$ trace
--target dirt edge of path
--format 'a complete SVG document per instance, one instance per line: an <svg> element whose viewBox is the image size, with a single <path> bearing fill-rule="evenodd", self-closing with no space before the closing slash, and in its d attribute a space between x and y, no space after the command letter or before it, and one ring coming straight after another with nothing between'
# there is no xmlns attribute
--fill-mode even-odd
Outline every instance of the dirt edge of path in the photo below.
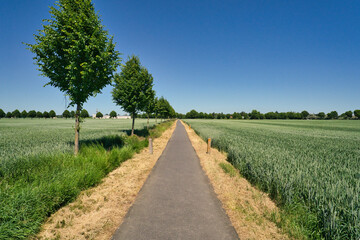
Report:
<svg viewBox="0 0 360 240"><path fill-rule="evenodd" d="M272 216L277 214L278 210L275 204L266 193L260 191L254 187L244 178L240 176L239 172L226 161L227 157L225 153L221 153L216 148L211 148L211 154L206 154L207 144L186 123L182 122L184 125L193 146L200 160L201 166L208 177L215 192L237 233L242 240L247 239L289 239L289 237L278 228L274 222L270 220Z"/></svg>
<svg viewBox="0 0 360 240"><path fill-rule="evenodd" d="M139 154L135 154L134 157L126 161L113 171L97 186L82 192L75 201L60 209L49 217L43 226L41 232L33 239L75 239L79 240L92 239L110 239L122 222L124 217L135 200L138 193L145 182L152 169L164 150L176 126L176 120L172 126L163 133L161 137L154 139L153 146L153 155L148 154L148 148L142 150Z"/></svg>

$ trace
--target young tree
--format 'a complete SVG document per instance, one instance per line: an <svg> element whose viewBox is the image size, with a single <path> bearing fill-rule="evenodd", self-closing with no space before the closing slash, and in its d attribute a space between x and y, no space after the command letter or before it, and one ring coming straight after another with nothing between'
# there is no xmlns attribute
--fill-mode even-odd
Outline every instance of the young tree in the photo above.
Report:
<svg viewBox="0 0 360 240"><path fill-rule="evenodd" d="M56 117L56 114L54 110L51 110L49 113L50 118L52 118Z"/></svg>
<svg viewBox="0 0 360 240"><path fill-rule="evenodd" d="M21 114L19 110L17 109L12 112L12 117L15 118L20 118Z"/></svg>
<svg viewBox="0 0 360 240"><path fill-rule="evenodd" d="M62 115L63 117L67 119L68 118L70 118L70 112L68 110L64 110L63 114Z"/></svg>
<svg viewBox="0 0 360 240"><path fill-rule="evenodd" d="M5 117L6 116L5 112L1 109L0 110L0 119Z"/></svg>
<svg viewBox="0 0 360 240"><path fill-rule="evenodd" d="M117 116L116 110L115 112L114 110L110 112L110 117L112 118L116 118Z"/></svg>
<svg viewBox="0 0 360 240"><path fill-rule="evenodd" d="M46 111L43 112L43 117L45 118L49 118L50 117L48 112Z"/></svg>
<svg viewBox="0 0 360 240"><path fill-rule="evenodd" d="M102 118L103 116L104 115L100 112L97 112L96 114L96 118Z"/></svg>
<svg viewBox="0 0 360 240"><path fill-rule="evenodd" d="M90 97L100 93L103 88L112 82L113 74L120 62L119 54L115 49L113 38L108 36L108 32L104 28L99 17L96 13L91 0L59 0L54 7L50 8L51 19L43 21L46 23L35 37L36 44L27 44L30 50L36 55L34 58L43 76L48 77L50 81L46 84L58 88L68 96L70 100L69 106L76 106L75 123L75 144L74 151L77 155L79 148L79 139L80 123L79 116L83 105Z"/></svg>
<svg viewBox="0 0 360 240"><path fill-rule="evenodd" d="M36 113L36 117L38 118L42 118L43 116L43 114L39 111L37 112Z"/></svg>
<svg viewBox="0 0 360 240"><path fill-rule="evenodd" d="M134 56L129 57L127 63L121 67L121 73L115 75L114 83L114 87L112 91L113 101L118 105L122 107L124 111L130 114L132 118L132 128L131 135L134 135L135 117L137 116L138 112L142 110L146 104L147 98L146 99L147 89L146 80L143 73L144 69L141 65L140 61L138 57L133 55Z"/></svg>
<svg viewBox="0 0 360 240"><path fill-rule="evenodd" d="M154 100L154 108L155 122L157 125L157 120L159 112L159 101L158 97L155 97Z"/></svg>
<svg viewBox="0 0 360 240"><path fill-rule="evenodd" d="M36 116L36 111L34 110L32 110L28 112L28 117L31 118L35 118Z"/></svg>
<svg viewBox="0 0 360 240"><path fill-rule="evenodd" d="M354 110L354 114L359 120L360 118L360 110Z"/></svg>
<svg viewBox="0 0 360 240"><path fill-rule="evenodd" d="M83 111L82 109L80 114L81 118L86 118L90 117L90 116L87 110L83 109Z"/></svg>
<svg viewBox="0 0 360 240"><path fill-rule="evenodd" d="M12 117L12 113L11 112L7 112L6 114L6 118L11 118Z"/></svg>
<svg viewBox="0 0 360 240"><path fill-rule="evenodd" d="M145 98L144 106L142 110L143 111L146 113L147 121L147 129L149 129L149 119L151 114L154 113L155 109L155 92L153 89L153 78L146 68L143 68L142 71L142 76L144 83L143 89L144 89Z"/></svg>
<svg viewBox="0 0 360 240"><path fill-rule="evenodd" d="M161 97L158 101L158 112L160 116L162 119L174 117L176 113L175 112L175 111L170 104L165 98Z"/></svg>
<svg viewBox="0 0 360 240"><path fill-rule="evenodd" d="M27 114L26 110L23 110L21 113L21 118L26 118L28 113Z"/></svg>

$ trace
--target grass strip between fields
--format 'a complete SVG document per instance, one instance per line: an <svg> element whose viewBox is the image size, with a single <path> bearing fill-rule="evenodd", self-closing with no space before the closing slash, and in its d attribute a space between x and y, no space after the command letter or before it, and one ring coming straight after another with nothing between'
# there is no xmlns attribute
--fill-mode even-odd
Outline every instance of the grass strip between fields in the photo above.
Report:
<svg viewBox="0 0 360 240"><path fill-rule="evenodd" d="M79 155L75 156L71 154L62 154L47 156L36 156L25 158L12 162L7 161L5 165L0 163L0 239L24 239L35 234L39 231L41 224L53 213L58 209L72 201L78 196L81 191L96 185L111 171L145 147L148 146L148 136L155 138L161 136L162 133L174 123L170 121L159 124L147 131L140 131L144 137L120 135L115 135L104 137L93 142L83 144Z"/></svg>

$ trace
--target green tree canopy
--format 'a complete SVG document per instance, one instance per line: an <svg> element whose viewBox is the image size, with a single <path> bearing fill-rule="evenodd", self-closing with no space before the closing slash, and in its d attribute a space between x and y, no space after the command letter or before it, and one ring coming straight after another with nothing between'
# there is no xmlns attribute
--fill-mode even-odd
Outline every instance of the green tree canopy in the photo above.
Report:
<svg viewBox="0 0 360 240"><path fill-rule="evenodd" d="M36 111L36 117L39 118L43 118L43 116L42 112L38 111L37 113Z"/></svg>
<svg viewBox="0 0 360 240"><path fill-rule="evenodd" d="M305 110L301 112L301 115L302 119L306 119L309 115L309 112Z"/></svg>
<svg viewBox="0 0 360 240"><path fill-rule="evenodd" d="M164 119L166 118L170 118L175 117L176 113L175 111L168 101L164 97L160 97L157 102L158 114L159 112L160 117Z"/></svg>
<svg viewBox="0 0 360 240"><path fill-rule="evenodd" d="M7 112L6 114L6 118L12 118L12 113L11 112Z"/></svg>
<svg viewBox="0 0 360 240"><path fill-rule="evenodd" d="M151 114L155 112L156 103L155 100L155 92L153 89L153 78L146 68L143 68L141 74L142 72L142 76L144 83L144 87L145 99L146 97L142 111L146 113L147 117L147 128L149 128L149 119Z"/></svg>
<svg viewBox="0 0 360 240"><path fill-rule="evenodd" d="M359 120L360 118L360 110L354 110L354 114Z"/></svg>
<svg viewBox="0 0 360 240"><path fill-rule="evenodd" d="M326 115L324 112L320 112L316 115L321 119L324 119Z"/></svg>
<svg viewBox="0 0 360 240"><path fill-rule="evenodd" d="M96 114L96 118L102 118L103 116L104 115L100 112L97 112Z"/></svg>
<svg viewBox="0 0 360 240"><path fill-rule="evenodd" d="M0 119L5 117L6 116L5 112L1 109L0 110Z"/></svg>
<svg viewBox="0 0 360 240"><path fill-rule="evenodd" d="M112 118L116 118L117 116L116 110L115 112L114 110L110 112L110 117Z"/></svg>
<svg viewBox="0 0 360 240"><path fill-rule="evenodd" d="M35 118L36 116L36 111L34 110L32 110L28 112L28 117L31 118Z"/></svg>
<svg viewBox="0 0 360 240"><path fill-rule="evenodd" d="M82 109L80 114L81 118L86 118L90 117L90 116L87 110L86 109Z"/></svg>
<svg viewBox="0 0 360 240"><path fill-rule="evenodd" d="M21 114L19 110L17 109L12 112L12 117L15 118L20 118Z"/></svg>
<svg viewBox="0 0 360 240"><path fill-rule="evenodd" d="M329 113L328 112L327 117L330 119L337 119L338 118L338 114L337 111L333 111Z"/></svg>
<svg viewBox="0 0 360 240"><path fill-rule="evenodd" d="M43 117L45 118L49 118L50 116L48 112L46 111L43 112Z"/></svg>
<svg viewBox="0 0 360 240"><path fill-rule="evenodd" d="M127 62L121 68L121 73L115 75L114 86L112 93L114 103L122 107L123 110L131 115L133 120L132 123L132 130L131 135L135 134L134 133L135 118L140 111L143 111L148 100L147 95L148 97L150 86L152 89L152 77L150 79L145 68L141 66L140 61L138 57L133 55L134 56L129 57Z"/></svg>
<svg viewBox="0 0 360 240"><path fill-rule="evenodd" d="M343 114L347 117L345 118L352 118L353 112L349 110L350 111L347 111Z"/></svg>
<svg viewBox="0 0 360 240"><path fill-rule="evenodd" d="M62 115L64 118L70 118L70 112L68 110L64 110L64 111Z"/></svg>
<svg viewBox="0 0 360 240"><path fill-rule="evenodd" d="M196 110L192 109L192 110L187 113L186 113L185 117L189 119L192 119L200 117L199 116L199 114Z"/></svg>
<svg viewBox="0 0 360 240"><path fill-rule="evenodd" d="M52 118L56 117L56 114L54 110L51 110L49 113L50 118Z"/></svg>
<svg viewBox="0 0 360 240"><path fill-rule="evenodd" d="M71 111L70 112L70 117L73 118L75 117L75 111L73 110Z"/></svg>
<svg viewBox="0 0 360 240"><path fill-rule="evenodd" d="M27 110L23 110L21 113L21 118L26 118L28 114L26 111Z"/></svg>
<svg viewBox="0 0 360 240"><path fill-rule="evenodd" d="M27 44L29 48L35 55L34 59L40 70L44 76L49 78L49 82L46 84L58 88L68 96L70 100L69 106L76 106L75 135L75 154L77 154L79 147L79 115L83 105L90 97L100 93L102 89L112 81L113 74L120 62L119 54L115 49L113 38L108 36L108 32L104 28L99 17L96 13L91 0L59 0L54 7L50 8L51 19L44 20L43 29L38 32L35 36L36 44Z"/></svg>

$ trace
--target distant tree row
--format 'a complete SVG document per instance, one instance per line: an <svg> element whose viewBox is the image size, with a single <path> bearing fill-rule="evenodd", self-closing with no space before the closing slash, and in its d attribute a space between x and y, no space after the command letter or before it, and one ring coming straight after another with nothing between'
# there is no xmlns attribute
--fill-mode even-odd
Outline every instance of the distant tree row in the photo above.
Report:
<svg viewBox="0 0 360 240"><path fill-rule="evenodd" d="M72 111L66 110L62 113L62 117L65 118L75 118L76 114L75 111ZM80 115L78 115L82 118L86 118L90 117L90 116L87 110L83 109L80 111Z"/></svg>
<svg viewBox="0 0 360 240"><path fill-rule="evenodd" d="M176 114L176 118L187 118L192 119L196 118L203 119L356 119L360 119L360 110L351 111L347 111L340 115L339 115L337 111L332 111L326 114L324 112L320 112L316 114L311 114L307 111L297 112L269 112L264 114L256 110L249 113L243 112L235 112L231 114L229 113L226 114L222 113L209 113L197 112L196 110L192 110L185 114Z"/></svg>
<svg viewBox="0 0 360 240"><path fill-rule="evenodd" d="M28 112L25 110L24 110L21 112L17 109L12 112L9 112L5 113L1 108L0 110L0 118L52 118L56 117L56 114L54 110L48 111L50 112L45 111L43 112L32 110Z"/></svg>

